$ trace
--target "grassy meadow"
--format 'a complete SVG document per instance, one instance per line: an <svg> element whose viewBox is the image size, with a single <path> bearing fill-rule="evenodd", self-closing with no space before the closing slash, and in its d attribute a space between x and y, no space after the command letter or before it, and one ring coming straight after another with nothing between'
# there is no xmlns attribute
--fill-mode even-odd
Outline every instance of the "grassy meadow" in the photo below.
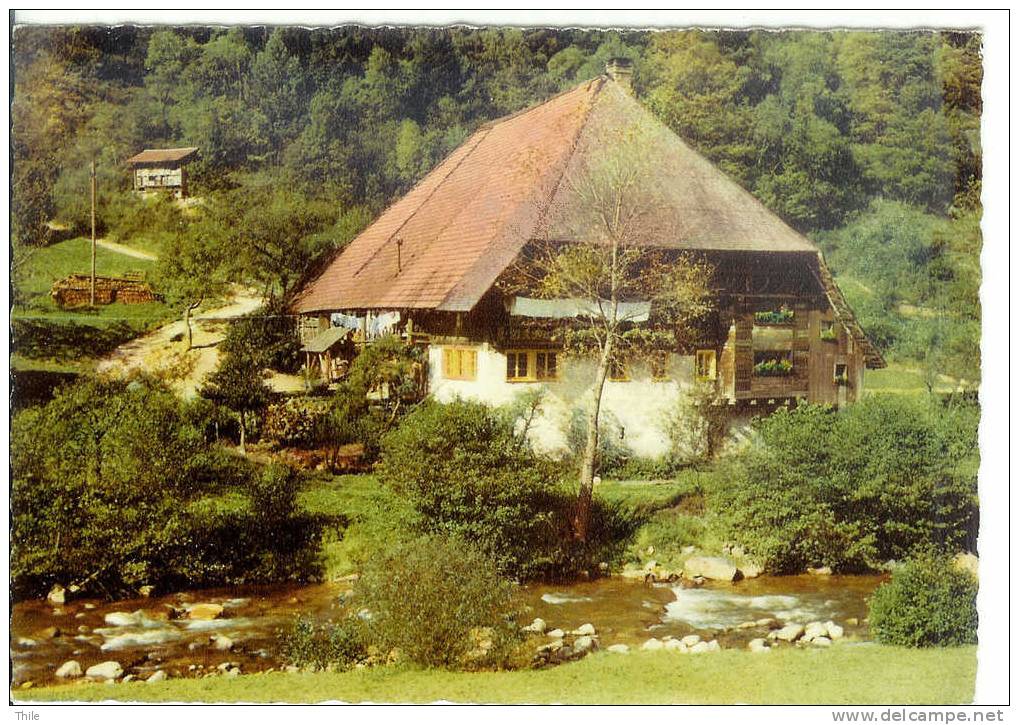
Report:
<svg viewBox="0 0 1019 725"><path fill-rule="evenodd" d="M580 661L546 670L486 672L457 672L389 666L343 672L273 673L226 678L172 680L151 684L140 682L116 685L92 684L23 690L12 693L16 701L83 701L192 702L313 703L322 701L420 703L442 701L470 703L667 704L872 704L884 703L937 705L967 703L973 699L976 664L976 647L918 650L866 644L837 646L827 650L780 649L763 656L745 651L725 651L711 655L678 655L667 652L597 653Z"/></svg>

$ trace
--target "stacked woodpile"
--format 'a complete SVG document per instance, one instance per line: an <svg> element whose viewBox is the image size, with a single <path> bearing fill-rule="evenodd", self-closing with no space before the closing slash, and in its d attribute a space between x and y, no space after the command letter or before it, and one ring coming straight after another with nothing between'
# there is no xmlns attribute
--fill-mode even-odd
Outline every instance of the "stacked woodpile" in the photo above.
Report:
<svg viewBox="0 0 1019 725"><path fill-rule="evenodd" d="M141 274L128 274L123 277L96 276L95 297L96 304L110 304L114 302L122 302L128 304L135 304L156 301L161 299L144 280ZM73 307L89 305L91 300L91 279L89 275L76 273L54 283L51 289L51 296L60 307Z"/></svg>

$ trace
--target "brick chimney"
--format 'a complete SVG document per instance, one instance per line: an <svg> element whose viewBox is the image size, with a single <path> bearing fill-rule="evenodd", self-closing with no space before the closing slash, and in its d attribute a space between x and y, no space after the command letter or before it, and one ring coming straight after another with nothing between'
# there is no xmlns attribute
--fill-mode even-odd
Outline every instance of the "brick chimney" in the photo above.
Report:
<svg viewBox="0 0 1019 725"><path fill-rule="evenodd" d="M628 93L632 92L631 80L633 73L633 61L627 58L616 57L608 60L606 64L606 72L610 78L621 86Z"/></svg>

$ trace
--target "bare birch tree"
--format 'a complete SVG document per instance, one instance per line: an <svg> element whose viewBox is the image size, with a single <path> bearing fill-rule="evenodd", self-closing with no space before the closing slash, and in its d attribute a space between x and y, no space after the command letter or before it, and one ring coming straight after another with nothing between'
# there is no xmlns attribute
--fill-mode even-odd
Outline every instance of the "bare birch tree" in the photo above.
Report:
<svg viewBox="0 0 1019 725"><path fill-rule="evenodd" d="M579 470L579 491L573 526L575 538L585 542L589 530L599 439L599 426L604 388L612 366L636 355L675 351L688 335L690 324L710 310L712 268L704 261L675 247L681 246L676 220L655 183L654 159L648 158L641 140L648 129L632 126L595 135L586 154L581 148L564 177L542 233L544 241L533 242L510 277L513 288L550 299L571 299L582 312L561 332L565 351L597 360L586 418L586 437Z"/></svg>

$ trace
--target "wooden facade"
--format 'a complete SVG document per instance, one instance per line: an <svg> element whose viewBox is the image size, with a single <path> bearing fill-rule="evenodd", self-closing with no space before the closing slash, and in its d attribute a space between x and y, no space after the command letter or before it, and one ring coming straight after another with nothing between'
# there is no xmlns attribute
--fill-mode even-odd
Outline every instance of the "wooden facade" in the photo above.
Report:
<svg viewBox="0 0 1019 725"><path fill-rule="evenodd" d="M128 159L127 163L132 169L132 185L135 192L151 192L166 191L181 199L188 197L188 181L186 164L197 156L198 149L193 147L175 149L148 149Z"/></svg>

